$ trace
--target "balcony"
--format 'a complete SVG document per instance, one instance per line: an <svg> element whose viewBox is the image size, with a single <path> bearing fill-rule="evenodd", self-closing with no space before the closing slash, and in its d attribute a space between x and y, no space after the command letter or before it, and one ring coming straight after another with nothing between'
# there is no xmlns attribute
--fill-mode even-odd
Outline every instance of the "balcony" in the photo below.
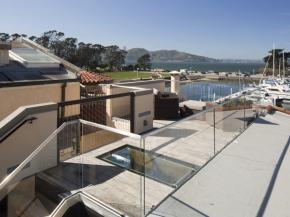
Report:
<svg viewBox="0 0 290 217"><path fill-rule="evenodd" d="M65 206L68 200L76 195L83 194L92 199L90 207L101 216L174 216L175 211L179 214L183 211L192 215L208 216L201 214L212 211L209 206L204 210L187 209L189 203L196 200L190 199L191 191L197 192L194 198L201 199L203 194L197 190L211 180L199 178L210 166L228 150L227 146L240 148L236 144L239 138L257 127L258 123L263 123L268 127L273 125L264 117L266 113L265 108L258 103L247 99L247 93L233 99L214 105L210 108L181 120L140 135L83 119L84 116L66 120L30 154L23 159L22 163L14 168L5 176L0 181L1 210L4 216L58 216L63 216L68 209L79 202L72 202ZM254 152L255 145L246 147ZM220 174L226 175L222 166ZM159 127L166 123L159 120ZM194 183L196 179L202 179L200 183ZM81 111L75 108L69 107L73 111ZM183 192L184 197L180 196L179 192ZM104 210L100 212L100 208L105 206ZM104 215L104 211L111 214ZM62 215L58 215L54 213L63 213ZM208 176L214 173L209 172ZM283 125L279 121L278 125Z"/></svg>

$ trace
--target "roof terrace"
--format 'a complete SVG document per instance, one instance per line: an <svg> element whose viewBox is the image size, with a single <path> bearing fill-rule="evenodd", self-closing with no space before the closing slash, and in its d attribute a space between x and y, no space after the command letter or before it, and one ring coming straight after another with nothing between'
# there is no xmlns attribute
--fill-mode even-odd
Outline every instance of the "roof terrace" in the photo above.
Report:
<svg viewBox="0 0 290 217"><path fill-rule="evenodd" d="M278 112L272 115L266 115L265 109L256 102L247 100L247 93L231 99L196 114L164 126L167 122L158 120L156 126L162 126L152 131L139 135L99 124L86 119L82 113L74 119L68 119L62 124L29 155L20 165L13 168L9 174L3 177L0 186L1 199L7 198L9 212L21 213L30 216L45 216L66 208L58 204L78 192L82 192L99 201L119 213L106 216L234 216L272 216L279 211L280 216L287 212L287 196L281 192L289 192L284 180L288 180L287 171L289 136L288 116ZM73 112L85 112L74 105ZM35 192L32 196L27 192Z"/></svg>

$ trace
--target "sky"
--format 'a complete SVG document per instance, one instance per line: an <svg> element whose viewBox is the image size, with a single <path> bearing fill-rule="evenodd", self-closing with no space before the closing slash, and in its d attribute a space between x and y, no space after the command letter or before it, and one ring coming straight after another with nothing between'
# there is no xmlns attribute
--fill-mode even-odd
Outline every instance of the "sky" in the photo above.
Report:
<svg viewBox="0 0 290 217"><path fill-rule="evenodd" d="M0 16L0 32L6 32L12 34L16 32L39 36L43 32L54 29L65 33L66 37L77 37L79 41L109 45L114 44L127 49L138 47L150 50L172 49L220 59L224 58L243 59L261 59L273 46L290 50L290 0L284 0L24 0L0 0L1 11Z"/></svg>

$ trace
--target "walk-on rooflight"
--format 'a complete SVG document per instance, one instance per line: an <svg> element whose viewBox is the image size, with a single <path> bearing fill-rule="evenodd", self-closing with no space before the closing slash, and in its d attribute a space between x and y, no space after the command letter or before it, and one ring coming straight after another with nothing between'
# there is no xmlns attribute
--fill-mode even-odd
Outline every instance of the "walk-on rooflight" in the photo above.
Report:
<svg viewBox="0 0 290 217"><path fill-rule="evenodd" d="M28 68L58 68L60 64L61 63L57 60L42 52L32 48L11 48L13 49L9 51L9 54L10 58L19 62Z"/></svg>

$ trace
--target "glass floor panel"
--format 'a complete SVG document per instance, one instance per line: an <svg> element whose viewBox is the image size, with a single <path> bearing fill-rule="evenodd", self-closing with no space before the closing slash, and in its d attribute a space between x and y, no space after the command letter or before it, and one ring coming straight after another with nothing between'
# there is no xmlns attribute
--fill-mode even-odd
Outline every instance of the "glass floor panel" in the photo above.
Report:
<svg viewBox="0 0 290 217"><path fill-rule="evenodd" d="M126 145L96 157L106 161L115 165L144 176L144 172L145 172L145 176L152 179L170 186L174 187L178 187L186 178L195 173L198 168L197 166L166 156L156 153L145 150L135 147L128 145ZM145 171L143 165L145 159Z"/></svg>

